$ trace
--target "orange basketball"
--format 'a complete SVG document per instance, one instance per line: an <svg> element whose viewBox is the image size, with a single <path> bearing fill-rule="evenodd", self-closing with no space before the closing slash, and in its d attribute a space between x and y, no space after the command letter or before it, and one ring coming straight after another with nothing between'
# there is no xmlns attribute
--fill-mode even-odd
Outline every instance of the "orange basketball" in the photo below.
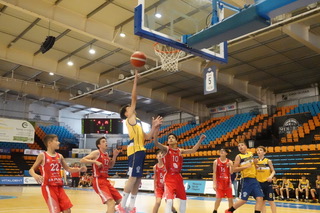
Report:
<svg viewBox="0 0 320 213"><path fill-rule="evenodd" d="M130 60L131 64L135 67L141 67L145 65L147 59L146 55L143 52L137 51L135 52L131 55Z"/></svg>

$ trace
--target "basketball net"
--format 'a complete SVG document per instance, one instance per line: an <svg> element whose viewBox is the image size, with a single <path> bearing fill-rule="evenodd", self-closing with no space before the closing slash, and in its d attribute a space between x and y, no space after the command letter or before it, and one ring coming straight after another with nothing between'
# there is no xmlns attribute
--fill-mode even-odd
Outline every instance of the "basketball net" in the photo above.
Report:
<svg viewBox="0 0 320 213"><path fill-rule="evenodd" d="M182 51L174 48L170 46L165 45L160 43L155 43L154 46L155 54L160 57L161 61L161 66L162 70L169 72L177 72L178 70L178 64L179 58L185 55L186 54Z"/></svg>

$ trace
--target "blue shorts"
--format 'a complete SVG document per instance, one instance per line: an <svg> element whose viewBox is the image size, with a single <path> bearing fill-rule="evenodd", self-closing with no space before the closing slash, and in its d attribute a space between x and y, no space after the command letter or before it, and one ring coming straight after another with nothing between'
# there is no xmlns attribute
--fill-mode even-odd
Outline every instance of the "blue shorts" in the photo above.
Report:
<svg viewBox="0 0 320 213"><path fill-rule="evenodd" d="M139 151L132 154L133 155L128 156L128 167L129 165L128 175L134 177L142 177L143 175L143 167L146 154L145 151Z"/></svg>
<svg viewBox="0 0 320 213"><path fill-rule="evenodd" d="M240 195L240 199L248 201L249 196L253 196L254 198L259 197L264 197L264 196L259 183L256 178L243 178L243 182L241 191Z"/></svg>
<svg viewBox="0 0 320 213"><path fill-rule="evenodd" d="M264 195L264 200L270 201L274 201L274 191L272 187L272 183L267 181L265 182L260 182L260 185Z"/></svg>

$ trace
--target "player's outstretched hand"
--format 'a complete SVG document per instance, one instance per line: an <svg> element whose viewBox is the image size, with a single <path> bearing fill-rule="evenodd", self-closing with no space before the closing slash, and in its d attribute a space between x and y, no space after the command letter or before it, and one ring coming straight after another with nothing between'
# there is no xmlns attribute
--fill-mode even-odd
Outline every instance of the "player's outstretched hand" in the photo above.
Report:
<svg viewBox="0 0 320 213"><path fill-rule="evenodd" d="M203 141L206 137L207 136L203 134L200 136L200 140Z"/></svg>
<svg viewBox="0 0 320 213"><path fill-rule="evenodd" d="M43 176L41 176L37 174L35 174L34 179L35 179L37 183L42 184L44 179Z"/></svg>
<svg viewBox="0 0 320 213"><path fill-rule="evenodd" d="M87 167L85 166L83 166L80 168L80 172L86 172L87 171Z"/></svg>
<svg viewBox="0 0 320 213"><path fill-rule="evenodd" d="M113 156L118 156L120 152L120 150L116 149L114 149L113 152Z"/></svg>
<svg viewBox="0 0 320 213"><path fill-rule="evenodd" d="M161 126L162 122L163 122L163 118L160 116L156 116L158 117L154 119L154 117L152 118L153 120L152 119L152 124L154 127L158 127Z"/></svg>

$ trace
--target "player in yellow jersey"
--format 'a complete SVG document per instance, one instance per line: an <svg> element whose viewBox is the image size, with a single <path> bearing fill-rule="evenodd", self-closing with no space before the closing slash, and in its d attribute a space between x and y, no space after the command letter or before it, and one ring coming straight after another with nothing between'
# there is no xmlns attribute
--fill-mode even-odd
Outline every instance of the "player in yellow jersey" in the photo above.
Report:
<svg viewBox="0 0 320 213"><path fill-rule="evenodd" d="M286 191L287 198L286 198L288 202L290 199L290 191L294 190L293 183L292 185L291 181L284 176L283 178L282 176L282 185L280 189L281 199L282 200L284 200L284 195L283 191Z"/></svg>
<svg viewBox="0 0 320 213"><path fill-rule="evenodd" d="M239 142L238 144L238 148L240 152L240 154L236 156L234 164L234 172L238 172L241 171L241 174L243 181L242 187L240 195L240 200L239 200L230 208L226 210L225 209L225 213L231 213L233 212L247 202L249 196L253 196L256 200L255 213L261 213L262 208L263 204L263 198L264 196L259 183L256 178L256 169L254 161L253 154L252 153L247 151L247 146L245 142Z"/></svg>
<svg viewBox="0 0 320 213"><path fill-rule="evenodd" d="M264 146L260 146L257 148L258 160L256 165L257 167L257 179L259 182L262 190L264 194L264 203L262 211L262 213L266 213L266 207L265 205L267 199L269 203L271 208L272 213L276 213L276 206L274 202L274 191L272 185L272 179L275 175L275 171L271 160L265 157L266 152L266 148Z"/></svg>
<svg viewBox="0 0 320 213"><path fill-rule="evenodd" d="M295 191L296 193L296 201L299 201L299 194L305 193L305 200L308 201L309 189L310 187L309 180L305 178L307 177L303 175L299 181L298 187L297 187Z"/></svg>
<svg viewBox="0 0 320 213"><path fill-rule="evenodd" d="M317 178L315 182L315 187L316 185L315 189L311 189L310 191L313 199L313 202L316 202L316 194L318 198L318 202L320 203L320 175L317 175Z"/></svg>
<svg viewBox="0 0 320 213"><path fill-rule="evenodd" d="M126 119L126 127L127 125L130 141L130 142L127 148L128 162L129 167L128 172L129 178L125 185L124 189L123 198L121 202L118 206L118 210L120 213L125 212L133 213L136 212L135 204L136 196L138 192L141 181L143 173L143 169L144 161L146 153L146 149L144 146L144 142L152 137L155 129L161 125L162 121L162 117L158 116L157 118L152 120L152 126L151 130L147 135L143 130L141 121L137 118L136 114L137 94L137 84L139 75L137 70L135 70L135 77L133 82L133 86L131 96L131 104L123 106L120 111L120 115L122 119ZM128 208L126 208L126 203L131 192L130 203Z"/></svg>

